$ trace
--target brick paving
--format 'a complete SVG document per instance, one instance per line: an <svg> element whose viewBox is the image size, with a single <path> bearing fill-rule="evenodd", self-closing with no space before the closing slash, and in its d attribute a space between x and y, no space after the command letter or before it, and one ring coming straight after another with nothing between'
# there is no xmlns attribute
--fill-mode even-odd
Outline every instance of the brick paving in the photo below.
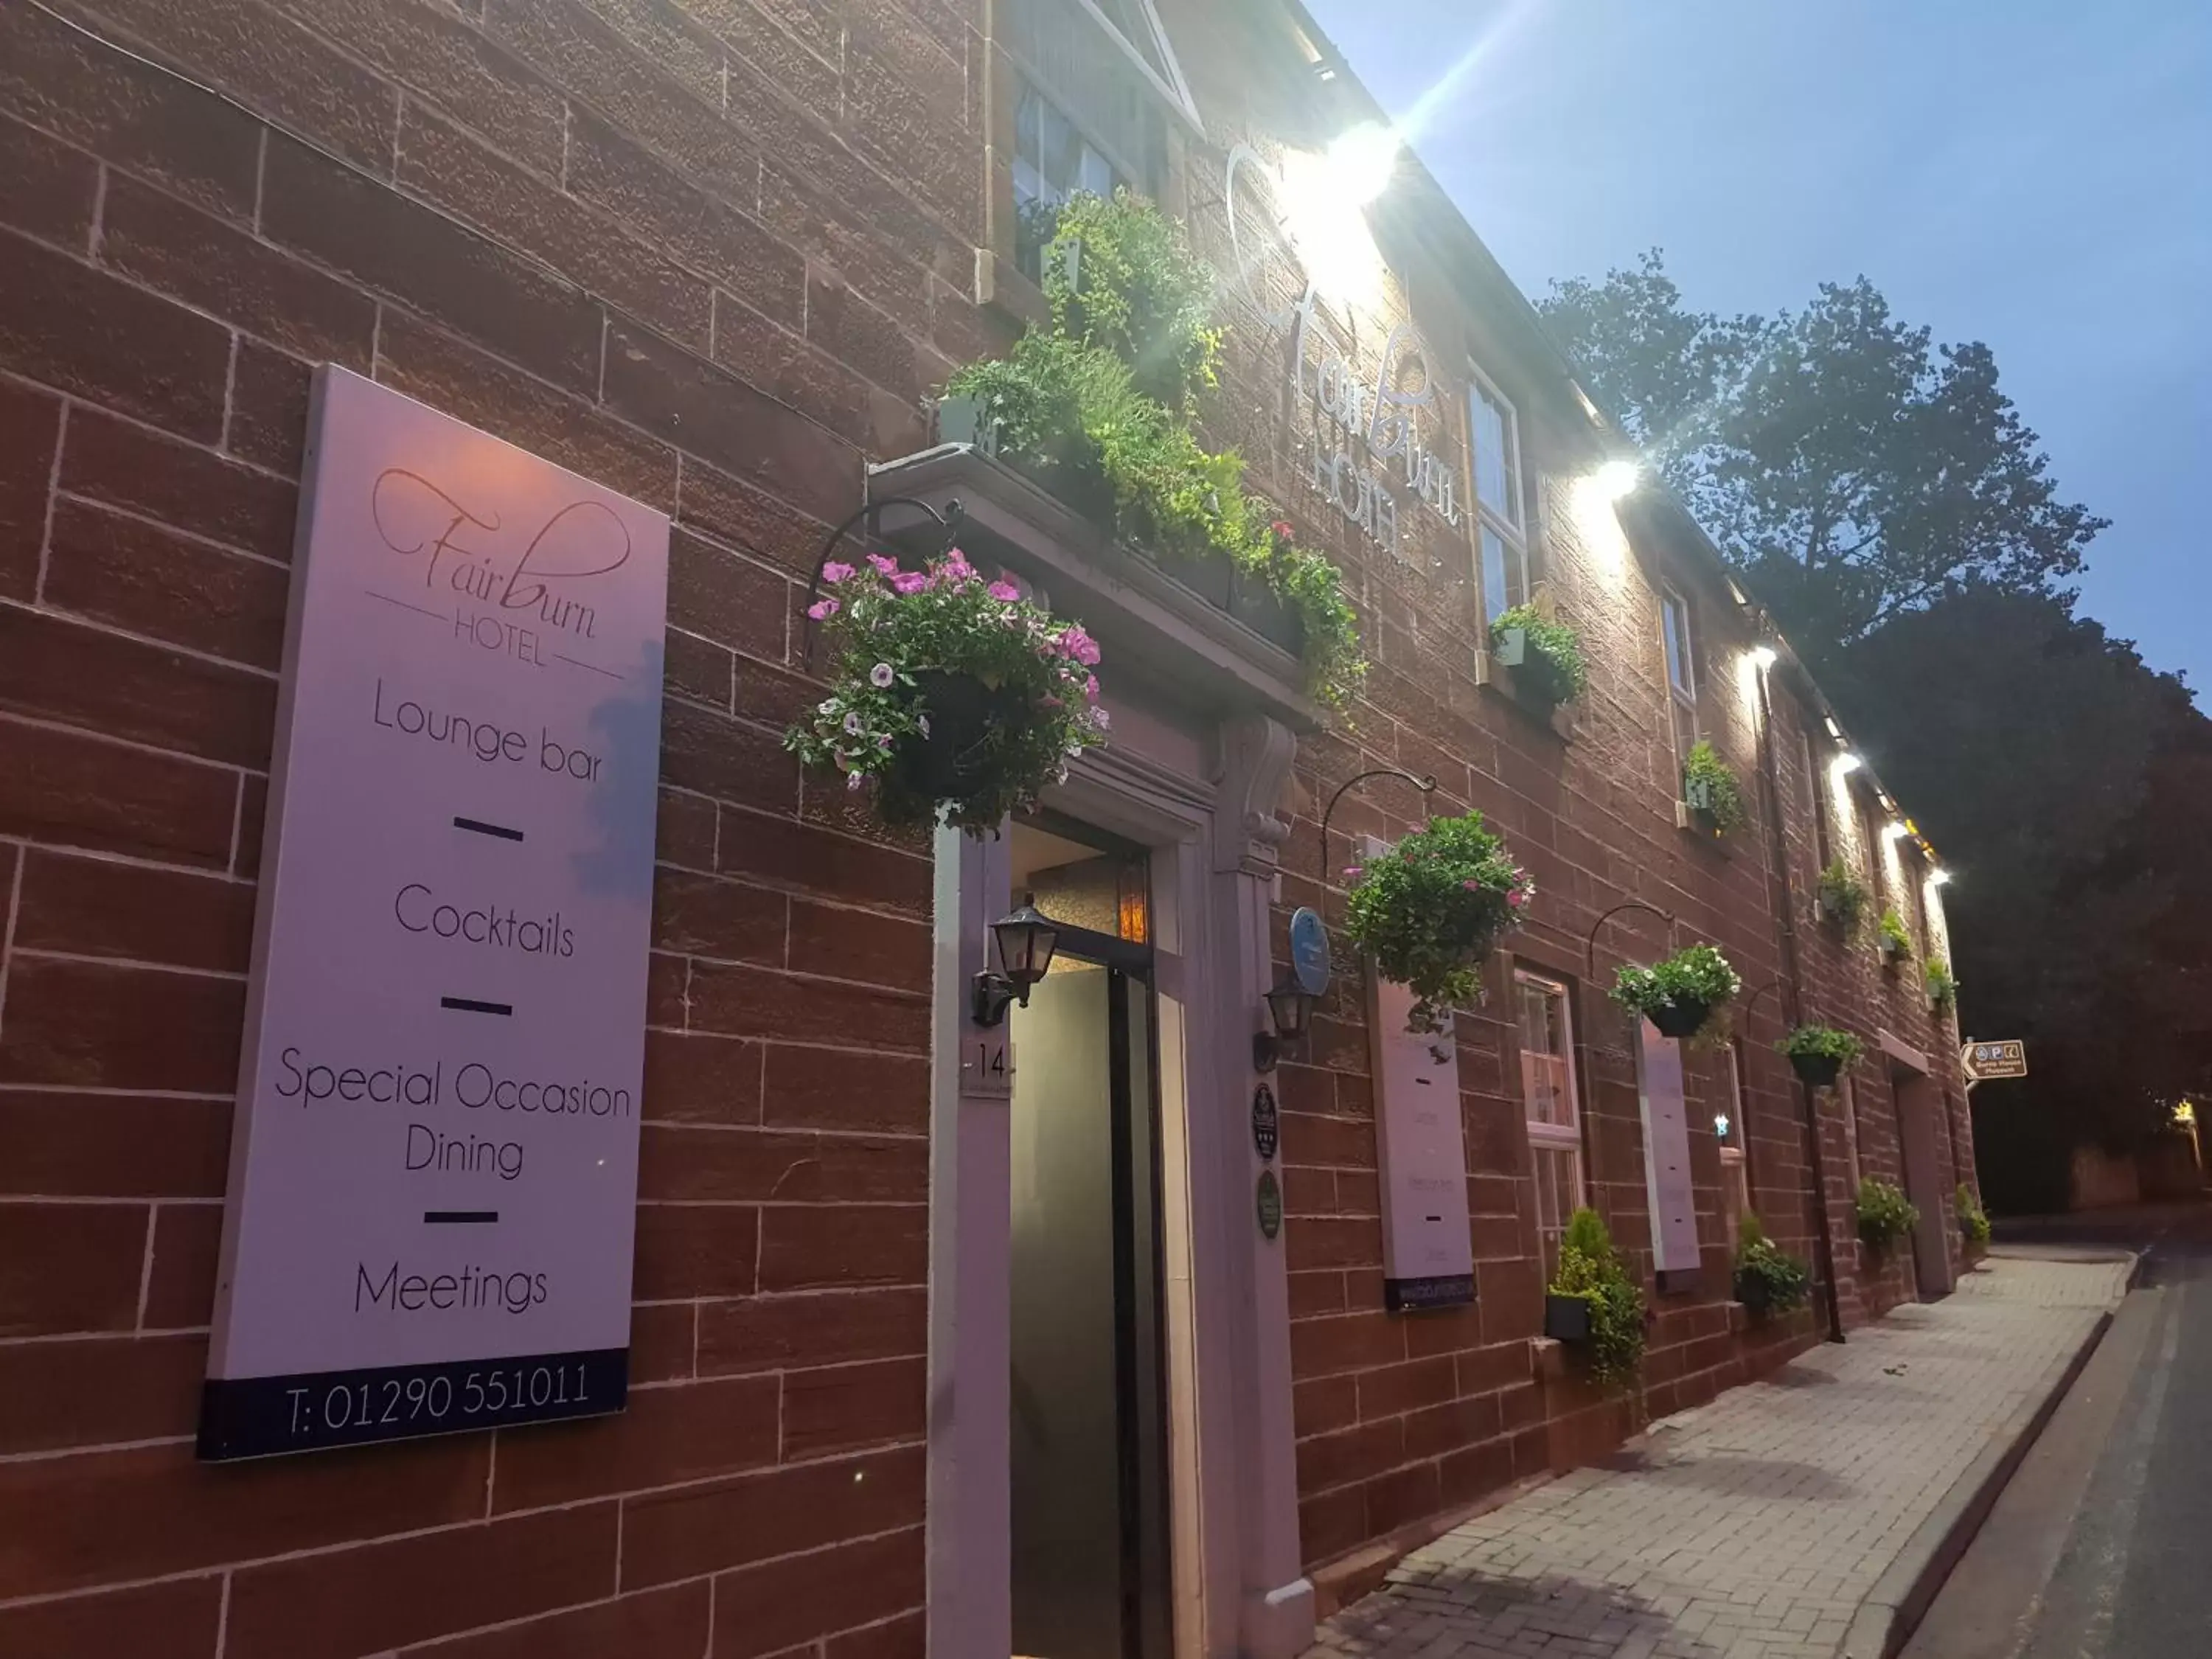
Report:
<svg viewBox="0 0 2212 1659"><path fill-rule="evenodd" d="M1857 1606L1924 1518L2042 1376L2124 1293L2126 1264L1994 1256L1942 1304L1904 1306L1838 1346L1823 1345L1768 1379L1663 1421L1604 1467L1579 1470L1460 1527L1403 1559L1382 1588L1323 1625L1310 1659L1833 1659Z"/></svg>

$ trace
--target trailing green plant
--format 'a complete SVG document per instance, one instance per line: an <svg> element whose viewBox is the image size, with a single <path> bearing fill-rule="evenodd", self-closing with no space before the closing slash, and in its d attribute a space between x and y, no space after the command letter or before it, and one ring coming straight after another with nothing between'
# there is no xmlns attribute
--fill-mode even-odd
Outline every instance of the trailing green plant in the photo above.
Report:
<svg viewBox="0 0 2212 1659"><path fill-rule="evenodd" d="M1534 605L1523 605L1505 609L1492 623L1491 636L1494 647L1502 642L1508 631L1522 631L1526 647L1522 660L1514 670L1516 683L1545 702L1556 704L1574 701L1587 687L1588 665L1573 628L1542 614Z"/></svg>
<svg viewBox="0 0 2212 1659"><path fill-rule="evenodd" d="M1692 745L1683 764L1685 802L1705 815L1717 832L1727 835L1742 828L1748 817L1741 787L1733 769L1719 757L1709 740L1700 739Z"/></svg>
<svg viewBox="0 0 2212 1659"><path fill-rule="evenodd" d="M1839 855L1819 872L1817 889L1819 902L1823 914L1836 922L1846 938L1856 937L1870 900L1869 891Z"/></svg>
<svg viewBox="0 0 2212 1659"><path fill-rule="evenodd" d="M1212 295L1211 273L1182 247L1178 231L1154 209L1133 198L1077 196L1061 209L1060 225L1079 227L1084 251L1072 286L1063 260L1047 263L1047 291L1055 295L1054 330L1026 334L1005 357L967 363L947 379L945 396L975 399L1000 455L1030 475L1064 503L1164 560L1221 558L1271 592L1298 617L1308 689L1327 708L1347 708L1366 670L1356 615L1334 562L1297 544L1294 527L1243 486L1246 463L1235 450L1207 451L1189 426L1190 388L1212 383L1216 338L1193 319L1193 295Z"/></svg>
<svg viewBox="0 0 2212 1659"><path fill-rule="evenodd" d="M1884 909L1878 921L1879 931L1887 954L1897 959L1907 959L1912 955L1912 939L1910 932L1896 908L1892 907Z"/></svg>
<svg viewBox="0 0 2212 1659"><path fill-rule="evenodd" d="M1958 1224L1964 1243L1971 1248L1978 1249L1988 1246L1992 1232L1990 1221L1972 1189L1962 1182L1957 1186L1954 1194L1954 1206Z"/></svg>
<svg viewBox="0 0 2212 1659"><path fill-rule="evenodd" d="M1765 1314L1792 1311L1807 1301L1811 1277L1805 1264L1768 1239L1756 1214L1747 1212L1739 1224L1734 1279L1736 1299Z"/></svg>
<svg viewBox="0 0 2212 1659"><path fill-rule="evenodd" d="M1186 412L1196 391L1215 386L1221 335L1209 322L1217 289L1212 271L1188 250L1176 226L1149 204L1124 189L1107 197L1079 192L1060 208L1042 271L1042 285L1056 335L1109 351L1130 368L1138 390L1174 411ZM1071 244L1078 250L1073 259L1053 254Z"/></svg>
<svg viewBox="0 0 2212 1659"><path fill-rule="evenodd" d="M1372 954L1382 978L1408 986L1416 995L1409 1022L1414 1030L1444 1031L1451 1006L1474 999L1480 990L1480 965L1500 937L1517 926L1534 894L1533 879L1511 857L1502 838L1485 828L1479 811L1435 820L1346 874L1356 878L1347 900L1346 933L1357 948Z"/></svg>
<svg viewBox="0 0 2212 1659"><path fill-rule="evenodd" d="M1854 1064L1863 1051L1863 1042L1852 1033L1832 1027L1808 1024L1795 1027L1775 1046L1792 1060L1807 1057L1834 1061L1838 1066L1846 1068Z"/></svg>
<svg viewBox="0 0 2212 1659"><path fill-rule="evenodd" d="M1862 1239L1874 1249L1885 1250L1910 1232L1919 1222L1919 1212L1897 1187L1875 1176L1862 1180L1856 1195L1857 1227Z"/></svg>
<svg viewBox="0 0 2212 1659"><path fill-rule="evenodd" d="M939 815L973 835L994 834L1007 814L1033 805L1043 787L1065 779L1069 761L1103 740L1109 724L1094 673L1100 649L1079 624L1060 622L1004 581L988 581L956 550L921 570L903 571L894 558L872 554L860 566L830 562L821 574L830 591L809 609L810 620L830 624L839 646L828 696L785 732L784 744L809 764L838 770L853 791L874 785L876 811L890 824L921 826Z"/></svg>
<svg viewBox="0 0 2212 1659"><path fill-rule="evenodd" d="M1948 962L1945 958L1930 957L1925 964L1924 979L1927 994L1931 1009L1940 1012L1952 1009L1956 1004L1958 983Z"/></svg>
<svg viewBox="0 0 2212 1659"><path fill-rule="evenodd" d="M1576 1210L1562 1236L1557 1270L1548 1289L1552 1295L1575 1297L1587 1304L1589 1317L1588 1362L1592 1378L1608 1386L1627 1382L1639 1368L1645 1342L1644 1298L1640 1289L1620 1262L1603 1222L1595 1211L1586 1206Z"/></svg>
<svg viewBox="0 0 2212 1659"><path fill-rule="evenodd" d="M1611 1000L1632 1013L1650 1018L1669 1037L1691 1037L1715 1029L1718 1011L1741 990L1741 980L1720 951L1711 945L1695 945L1677 952L1649 967L1624 966L1618 969Z"/></svg>

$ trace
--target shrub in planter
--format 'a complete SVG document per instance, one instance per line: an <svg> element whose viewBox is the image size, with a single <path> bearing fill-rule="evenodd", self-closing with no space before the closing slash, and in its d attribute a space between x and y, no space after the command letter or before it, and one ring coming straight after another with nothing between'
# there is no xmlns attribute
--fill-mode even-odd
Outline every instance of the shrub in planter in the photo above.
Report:
<svg viewBox="0 0 2212 1659"><path fill-rule="evenodd" d="M1844 1068L1855 1062L1864 1048L1860 1040L1850 1032L1814 1024L1794 1027L1777 1046L1789 1059L1798 1076L1811 1088L1832 1086Z"/></svg>
<svg viewBox="0 0 2212 1659"><path fill-rule="evenodd" d="M1554 705L1572 701L1582 694L1587 684L1587 665L1574 629L1565 624L1547 617L1532 606L1524 605L1504 610L1492 624L1491 637L1498 661L1514 669L1516 685L1540 701Z"/></svg>
<svg viewBox="0 0 2212 1659"><path fill-rule="evenodd" d="M1030 332L1004 357L964 364L947 380L940 403L941 431L988 434L990 449L1075 511L1162 561L1224 561L1296 613L1309 692L1331 709L1347 708L1365 671L1357 617L1334 563L1297 545L1293 526L1243 487L1244 460L1234 451L1206 451L1189 424L1192 390L1212 384L1218 343L1198 302L1215 292L1212 271L1183 247L1179 230L1151 205L1121 192L1110 200L1079 194L1059 211L1060 246L1079 248L1072 278L1066 258L1048 259L1045 279L1054 320L1051 331Z"/></svg>
<svg viewBox="0 0 2212 1659"><path fill-rule="evenodd" d="M1644 1297L1615 1255L1604 1224L1593 1209L1577 1209L1562 1237L1558 1269L1547 1293L1546 1334L1584 1350L1592 1378L1610 1387L1629 1380L1639 1367L1645 1341Z"/></svg>
<svg viewBox="0 0 2212 1659"><path fill-rule="evenodd" d="M1928 1003L1931 1012L1944 1012L1956 1006L1957 981L1947 961L1940 957L1930 957L1925 964L1924 979Z"/></svg>
<svg viewBox="0 0 2212 1659"><path fill-rule="evenodd" d="M1881 952L1886 960L1894 963L1909 959L1912 953L1912 940L1910 932L1894 907L1884 909L1878 922Z"/></svg>
<svg viewBox="0 0 2212 1659"><path fill-rule="evenodd" d="M785 744L810 765L836 768L854 791L873 784L877 812L888 823L914 827L943 817L974 836L994 831L1008 813L1030 806L1046 785L1065 779L1068 761L1103 739L1109 720L1097 702L1098 647L1079 624L1061 623L1002 582L989 582L957 550L921 571L905 571L891 558L872 555L860 567L831 562L822 574L830 591L809 611L810 618L830 624L839 644L828 696L785 733Z"/></svg>
<svg viewBox="0 0 2212 1659"><path fill-rule="evenodd" d="M1969 1254L1978 1254L1986 1249L1991 1239L1991 1224L1972 1189L1962 1182L1958 1185L1954 1195L1954 1208L1962 1239Z"/></svg>
<svg viewBox="0 0 2212 1659"><path fill-rule="evenodd" d="M1718 757L1709 741L1701 739L1693 744L1685 760L1683 772L1683 802L1718 835L1732 834L1747 822L1747 811L1739 782L1732 769Z"/></svg>
<svg viewBox="0 0 2212 1659"><path fill-rule="evenodd" d="M1649 968L1626 965L1618 970L1611 998L1622 1007L1651 1020L1663 1036L1677 1039L1695 1038L1712 1024L1715 1013L1741 991L1741 978L1717 947L1700 944L1679 951Z"/></svg>
<svg viewBox="0 0 2212 1659"><path fill-rule="evenodd" d="M1871 896L1840 856L1820 872L1817 888L1818 902L1822 915L1837 925L1846 939L1856 937Z"/></svg>
<svg viewBox="0 0 2212 1659"><path fill-rule="evenodd" d="M1868 1177L1861 1182L1856 1196L1857 1226L1863 1243L1877 1251L1886 1251L1911 1231L1919 1222L1919 1212L1897 1187L1877 1177Z"/></svg>
<svg viewBox="0 0 2212 1659"><path fill-rule="evenodd" d="M1352 872L1358 878L1349 895L1346 931L1357 948L1372 954L1382 977L1409 987L1417 997L1410 1018L1412 1029L1437 1033L1447 1029L1450 1006L1477 996L1480 963L1502 936L1517 926L1534 894L1532 878L1513 860L1502 838L1485 828L1479 811L1435 820Z"/></svg>
<svg viewBox="0 0 2212 1659"><path fill-rule="evenodd" d="M1791 1311L1805 1304L1811 1277L1804 1263L1782 1249L1766 1237L1757 1215L1747 1212L1740 1224L1734 1278L1735 1296L1753 1314L1761 1317Z"/></svg>

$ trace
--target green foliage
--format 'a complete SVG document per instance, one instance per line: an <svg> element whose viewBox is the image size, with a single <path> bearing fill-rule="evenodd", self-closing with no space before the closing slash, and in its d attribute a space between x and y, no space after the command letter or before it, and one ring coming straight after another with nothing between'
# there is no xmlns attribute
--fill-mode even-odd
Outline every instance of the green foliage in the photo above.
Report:
<svg viewBox="0 0 2212 1659"><path fill-rule="evenodd" d="M1355 947L1372 954L1382 978L1408 986L1417 997L1411 1016L1413 1030L1445 1030L1450 1006L1475 998L1480 988L1480 965L1501 936L1517 926L1534 894L1533 879L1513 860L1502 838L1485 828L1479 811L1432 821L1358 869L1348 899L1346 930Z"/></svg>
<svg viewBox="0 0 2212 1659"><path fill-rule="evenodd" d="M956 550L922 571L903 572L889 558L873 555L859 567L832 562L823 569L829 592L809 615L830 624L839 643L829 696L786 732L784 744L811 765L837 769L854 791L873 783L877 812L893 825L926 825L939 814L974 835L994 833L1007 813L1032 805L1044 786L1065 779L1068 760L1103 740L1107 721L1091 669L1100 659L1097 647L1079 624L1062 623L1001 582L988 582Z"/></svg>
<svg viewBox="0 0 2212 1659"><path fill-rule="evenodd" d="M1655 250L1634 270L1555 283L1540 308L1579 368L1590 391L1658 460L1662 474L1782 617L1791 641L1816 667L1890 618L1967 585L2046 592L2081 568L2084 550L2106 521L2062 500L2037 438L1999 387L1993 356L1982 343L1936 346L1929 330L1901 323L1869 281L1823 285L1801 312L1726 318L1687 308Z"/></svg>
<svg viewBox="0 0 2212 1659"><path fill-rule="evenodd" d="M1926 989L1931 1008L1938 1012L1948 1011L1956 1006L1957 981L1947 961L1940 957L1930 957L1925 964L1924 975Z"/></svg>
<svg viewBox="0 0 2212 1659"><path fill-rule="evenodd" d="M1187 412L1195 390L1214 386L1221 335L1208 324L1215 297L1214 275L1187 248L1177 228L1152 204L1122 189L1109 198L1086 193L1075 195L1060 210L1054 232L1055 246L1075 243L1080 252L1073 262L1048 250L1043 266L1043 287L1056 336L1106 350L1130 368L1136 389L1175 412Z"/></svg>
<svg viewBox="0 0 2212 1659"><path fill-rule="evenodd" d="M1990 1242L1992 1230L1990 1220L1972 1189L1962 1182L1957 1186L1954 1194L1954 1206L1958 1223L1963 1239L1967 1245L1977 1248L1984 1247Z"/></svg>
<svg viewBox="0 0 2212 1659"><path fill-rule="evenodd" d="M1639 1286L1630 1278L1614 1250L1603 1222L1595 1211L1586 1206L1575 1211L1562 1237L1558 1270L1548 1289L1551 1294L1577 1297L1589 1305L1589 1367L1593 1378L1609 1386L1630 1381L1640 1365L1645 1341L1644 1298Z"/></svg>
<svg viewBox="0 0 2212 1659"><path fill-rule="evenodd" d="M1525 633L1527 651L1522 663L1514 670L1516 683L1543 701L1558 705L1577 698L1587 686L1588 669L1576 632L1566 624L1547 617L1534 606L1524 605L1505 609L1492 624L1491 637L1495 644L1510 630L1519 629Z"/></svg>
<svg viewBox="0 0 2212 1659"><path fill-rule="evenodd" d="M1819 872L1817 895L1823 914L1836 923L1846 939L1856 937L1871 897L1868 889L1840 855Z"/></svg>
<svg viewBox="0 0 2212 1659"><path fill-rule="evenodd" d="M1069 506L1163 559L1194 561L1219 556L1268 588L1299 617L1309 690L1331 709L1347 708L1365 672L1357 617L1335 563L1297 544L1292 527L1243 488L1245 462L1235 451L1209 452L1200 444L1187 418L1188 386L1211 384L1214 347L1209 332L1189 323L1194 272L1206 269L1183 252L1170 260L1162 247L1181 248L1177 232L1153 209L1129 200L1077 197L1063 210L1060 224L1084 227L1079 294L1048 264L1047 286L1061 285L1054 331L1027 334L1006 357L965 364L947 379L945 395L977 398L996 434L998 453ZM1171 403L1156 394L1164 363L1182 378Z"/></svg>
<svg viewBox="0 0 2212 1659"><path fill-rule="evenodd" d="M1863 1051L1863 1043L1853 1034L1838 1029L1808 1024L1795 1027L1776 1045L1780 1051L1790 1057L1809 1056L1834 1060L1844 1069L1854 1064Z"/></svg>
<svg viewBox="0 0 2212 1659"><path fill-rule="evenodd" d="M1899 959L1909 958L1912 954L1912 939L1910 931L1894 907L1884 908L1878 923L1880 934L1886 948L1886 953Z"/></svg>
<svg viewBox="0 0 2212 1659"><path fill-rule="evenodd" d="M1861 1238L1871 1248L1883 1251L1911 1232L1919 1221L1919 1212L1898 1188L1877 1177L1868 1177L1861 1182L1856 1196L1856 1218Z"/></svg>
<svg viewBox="0 0 2212 1659"><path fill-rule="evenodd" d="M1686 948L1650 967L1624 966L1618 969L1611 999L1621 1007L1638 1015L1649 1015L1679 1002L1707 1004L1711 1011L1705 1029L1711 1029L1720 1009L1741 990L1741 978L1717 947L1698 944Z"/></svg>
<svg viewBox="0 0 2212 1659"><path fill-rule="evenodd" d="M1791 1311L1803 1304L1808 1294L1811 1276L1805 1264L1769 1240L1757 1215L1747 1212L1739 1224L1735 1276L1738 1300L1752 1304L1760 1299L1757 1292L1763 1289L1765 1310L1769 1314Z"/></svg>
<svg viewBox="0 0 2212 1659"><path fill-rule="evenodd" d="M1692 745L1683 764L1686 799L1702 796L1702 808L1709 816L1715 830L1723 834L1733 833L1747 822L1747 815L1740 785L1733 769L1719 757L1709 740L1700 739Z"/></svg>

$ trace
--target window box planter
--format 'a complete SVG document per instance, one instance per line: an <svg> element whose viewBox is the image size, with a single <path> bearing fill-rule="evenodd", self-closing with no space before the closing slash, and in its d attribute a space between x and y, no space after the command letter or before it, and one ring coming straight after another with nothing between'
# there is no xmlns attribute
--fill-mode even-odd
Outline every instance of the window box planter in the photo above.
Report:
<svg viewBox="0 0 2212 1659"><path fill-rule="evenodd" d="M1718 813L1716 803L1717 786L1711 778L1692 776L1685 779L1683 798L1685 805L1700 827L1714 833L1719 832Z"/></svg>
<svg viewBox="0 0 2212 1659"><path fill-rule="evenodd" d="M1886 965L1894 966L1909 958L1911 951L1908 944L1885 935L1880 941L1880 952Z"/></svg>
<svg viewBox="0 0 2212 1659"><path fill-rule="evenodd" d="M1587 1297L1578 1295L1547 1292L1545 1304L1544 1335L1562 1344L1587 1344L1590 1336L1590 1304Z"/></svg>
<svg viewBox="0 0 2212 1659"><path fill-rule="evenodd" d="M990 456L998 453L998 423L988 414L983 398L972 394L950 394L938 400L935 411L938 438L940 442L966 445Z"/></svg>
<svg viewBox="0 0 2212 1659"><path fill-rule="evenodd" d="M1528 654L1528 631L1522 628L1510 628L1499 630L1494 637L1492 655L1495 661L1501 665L1510 668L1519 668L1526 662Z"/></svg>
<svg viewBox="0 0 2212 1659"><path fill-rule="evenodd" d="M1772 1291L1768 1283L1763 1277L1739 1269L1734 1276L1734 1297L1754 1319L1765 1319L1772 1306Z"/></svg>

